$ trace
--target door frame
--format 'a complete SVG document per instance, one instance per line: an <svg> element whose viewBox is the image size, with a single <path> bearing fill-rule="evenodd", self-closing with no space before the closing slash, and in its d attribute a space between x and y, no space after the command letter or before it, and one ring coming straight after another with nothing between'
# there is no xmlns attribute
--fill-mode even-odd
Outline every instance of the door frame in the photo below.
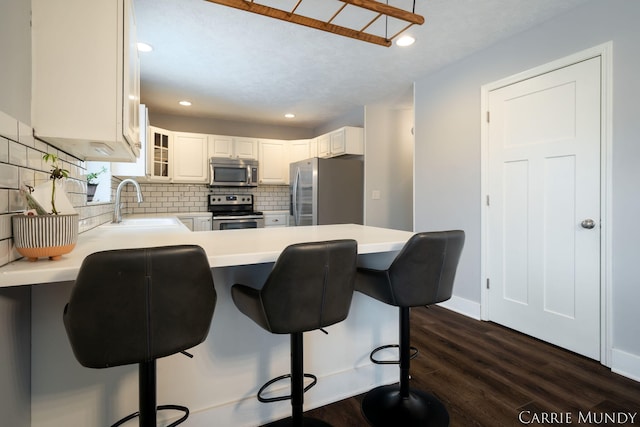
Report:
<svg viewBox="0 0 640 427"><path fill-rule="evenodd" d="M611 291L612 277L612 244L611 240L612 218L612 79L612 54L613 42L605 43L485 85L481 86L481 198L481 291L480 312L482 320L489 320L488 269L489 247L488 211L489 195L488 177L489 171L489 129L487 119L489 103L489 93L494 90L596 57L601 57L601 144L600 203L601 232L600 250L600 364L611 367L612 337L612 295Z"/></svg>

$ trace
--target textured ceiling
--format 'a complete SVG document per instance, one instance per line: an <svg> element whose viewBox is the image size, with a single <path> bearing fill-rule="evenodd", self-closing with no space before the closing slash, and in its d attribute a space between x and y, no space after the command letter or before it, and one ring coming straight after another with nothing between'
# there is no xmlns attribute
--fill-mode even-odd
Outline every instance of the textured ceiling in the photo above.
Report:
<svg viewBox="0 0 640 427"><path fill-rule="evenodd" d="M405 94L416 79L505 38L535 26L588 0L416 0L415 13L425 16L425 25L411 27L407 32L416 37L416 44L407 48L383 47L200 0L134 0L138 29L138 39L153 46L154 52L141 54L141 99L154 112L313 128L359 106ZM342 3L335 0L303 0L305 11L317 17L331 16ZM369 17L348 6L340 17L345 25L368 21ZM260 0L263 4L284 9L295 6L296 0ZM409 11L413 6L413 0L388 0L390 4ZM385 28L383 21L376 23L375 31L384 36ZM393 36L396 23L388 22L386 32ZM191 101L192 107L181 107L177 102L184 99ZM296 113L296 118L292 120L282 117L287 112Z"/></svg>

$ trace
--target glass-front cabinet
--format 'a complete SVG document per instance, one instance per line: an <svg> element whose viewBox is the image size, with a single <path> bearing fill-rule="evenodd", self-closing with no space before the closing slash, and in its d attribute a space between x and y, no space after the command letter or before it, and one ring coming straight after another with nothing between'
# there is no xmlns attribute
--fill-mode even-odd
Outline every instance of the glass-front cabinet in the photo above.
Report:
<svg viewBox="0 0 640 427"><path fill-rule="evenodd" d="M150 172L152 179L165 180L169 180L171 176L171 159L170 159L173 140L173 136L172 132L156 127L150 127L150 139L149 162L150 164L148 169Z"/></svg>

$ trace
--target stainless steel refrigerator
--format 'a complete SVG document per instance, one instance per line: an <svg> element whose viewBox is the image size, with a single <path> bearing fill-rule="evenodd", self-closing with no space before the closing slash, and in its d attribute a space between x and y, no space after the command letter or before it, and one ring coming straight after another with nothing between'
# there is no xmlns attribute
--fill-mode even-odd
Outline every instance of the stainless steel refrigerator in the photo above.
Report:
<svg viewBox="0 0 640 427"><path fill-rule="evenodd" d="M316 157L296 162L290 164L290 212L292 219L289 225L310 225L343 224L348 223L363 224L363 161L358 159L349 159L335 158L325 159Z"/></svg>

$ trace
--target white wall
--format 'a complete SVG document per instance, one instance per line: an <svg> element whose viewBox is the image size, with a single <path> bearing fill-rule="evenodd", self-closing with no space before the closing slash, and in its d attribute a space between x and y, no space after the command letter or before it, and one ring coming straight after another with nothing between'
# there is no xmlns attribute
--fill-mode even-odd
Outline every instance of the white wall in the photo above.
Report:
<svg viewBox="0 0 640 427"><path fill-rule="evenodd" d="M640 228L636 225L640 214L639 184L640 180L640 109L637 104L640 99L640 27L636 24L640 13L640 2L624 0L595 0L530 30L508 39L417 81L415 93L416 137L415 212L417 230L462 228L468 234L453 295L479 304L480 298L480 211L481 207L480 178L480 86L609 41L613 41L613 142L612 165L613 183L611 228L612 232L613 272L613 336L614 360L625 362L636 377L640 379L640 340L638 336L640 289L640 279L636 269Z"/></svg>
<svg viewBox="0 0 640 427"><path fill-rule="evenodd" d="M411 231L413 227L413 134L413 105L398 105L394 100L369 105L365 107L365 211L365 225L391 228ZM374 200L372 196L374 191L379 192L380 198Z"/></svg>

